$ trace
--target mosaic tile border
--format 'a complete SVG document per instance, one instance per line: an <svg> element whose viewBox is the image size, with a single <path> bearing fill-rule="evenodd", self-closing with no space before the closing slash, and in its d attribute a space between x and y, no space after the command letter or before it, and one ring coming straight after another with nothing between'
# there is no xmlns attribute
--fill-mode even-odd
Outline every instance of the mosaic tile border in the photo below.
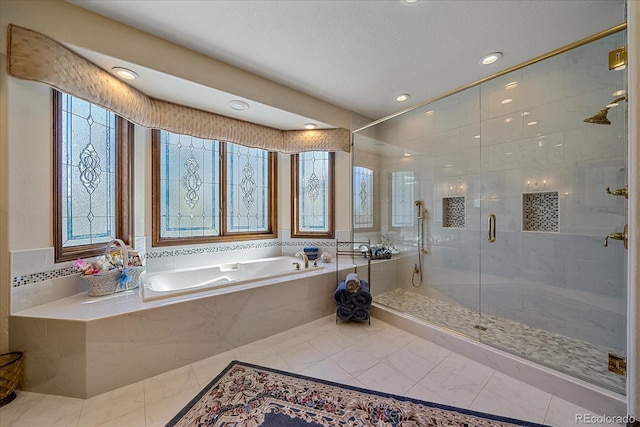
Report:
<svg viewBox="0 0 640 427"><path fill-rule="evenodd" d="M283 242L274 242L244 243L220 246L214 246L199 248L192 248L150 251L144 254L140 254L143 259L156 259L168 257L225 252L288 246L301 246L336 247L336 241L287 241ZM12 288L35 284L49 280L71 276L79 274L79 270L73 266L58 269L35 273L18 276L12 278Z"/></svg>
<svg viewBox="0 0 640 427"><path fill-rule="evenodd" d="M49 280L73 275L79 274L79 270L75 267L68 267L49 271L41 272L18 276L12 278L12 287L18 287Z"/></svg>

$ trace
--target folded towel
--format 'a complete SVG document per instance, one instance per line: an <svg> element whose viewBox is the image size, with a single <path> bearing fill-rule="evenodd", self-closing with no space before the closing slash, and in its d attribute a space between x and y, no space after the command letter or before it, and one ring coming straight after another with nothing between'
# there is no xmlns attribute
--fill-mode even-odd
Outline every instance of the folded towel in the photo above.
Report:
<svg viewBox="0 0 640 427"><path fill-rule="evenodd" d="M367 292L370 292L370 287L367 281L363 279L360 280L360 282L362 287L362 291L363 290Z"/></svg>
<svg viewBox="0 0 640 427"><path fill-rule="evenodd" d="M346 277L345 281L347 290L352 293L354 293L360 290L361 289L361 285L360 280L356 273L349 273Z"/></svg>

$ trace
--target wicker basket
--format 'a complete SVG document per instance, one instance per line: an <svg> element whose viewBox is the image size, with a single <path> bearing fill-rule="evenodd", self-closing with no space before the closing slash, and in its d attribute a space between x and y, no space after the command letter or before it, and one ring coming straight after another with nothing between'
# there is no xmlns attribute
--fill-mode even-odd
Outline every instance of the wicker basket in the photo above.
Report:
<svg viewBox="0 0 640 427"><path fill-rule="evenodd" d="M8 353L0 354L0 408L14 400L17 397L15 391L21 382L23 369L22 352L10 352Z"/></svg>
<svg viewBox="0 0 640 427"><path fill-rule="evenodd" d="M139 279L141 274L145 268L140 266L129 267L125 267L117 268L91 275L82 275L81 277L87 281L89 285L88 296L93 297L104 296L136 288L139 286ZM115 245L119 251L124 264L129 261L127 246L119 239L113 239L107 246L105 250L106 257L111 260L112 249ZM128 275L128 281L124 278Z"/></svg>

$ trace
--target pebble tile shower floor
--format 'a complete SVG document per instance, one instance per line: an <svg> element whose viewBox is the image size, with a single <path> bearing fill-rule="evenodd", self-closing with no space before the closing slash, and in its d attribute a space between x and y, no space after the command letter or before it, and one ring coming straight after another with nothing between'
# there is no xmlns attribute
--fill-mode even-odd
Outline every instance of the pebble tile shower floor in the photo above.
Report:
<svg viewBox="0 0 640 427"><path fill-rule="evenodd" d="M478 323L478 313L461 306L445 302L402 289L397 289L374 297L375 302L399 311L474 337L482 336L480 341L509 352L619 393L625 394L625 377L608 371L608 353L619 354L619 350L611 349L543 330L529 327L523 324L494 316L482 315L482 326L488 329L480 331L475 327Z"/></svg>

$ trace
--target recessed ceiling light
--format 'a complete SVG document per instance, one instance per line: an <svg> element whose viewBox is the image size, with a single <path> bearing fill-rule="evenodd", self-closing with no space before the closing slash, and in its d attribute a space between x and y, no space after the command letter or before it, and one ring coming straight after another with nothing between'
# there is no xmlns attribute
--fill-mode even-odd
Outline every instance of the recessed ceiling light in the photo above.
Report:
<svg viewBox="0 0 640 427"><path fill-rule="evenodd" d="M315 129L317 128L317 124L313 123L307 123L304 125L305 129L310 130Z"/></svg>
<svg viewBox="0 0 640 427"><path fill-rule="evenodd" d="M503 121L506 123L510 123L513 119L511 118L507 118Z"/></svg>
<svg viewBox="0 0 640 427"><path fill-rule="evenodd" d="M474 139L479 139L480 137L480 135L476 135L475 134Z"/></svg>
<svg viewBox="0 0 640 427"><path fill-rule="evenodd" d="M522 112L521 115L522 117L526 116L530 114L530 112L524 111L526 112Z"/></svg>
<svg viewBox="0 0 640 427"><path fill-rule="evenodd" d="M250 108L250 105L246 102L239 100L232 100L228 102L229 106L234 110L239 111L244 111Z"/></svg>
<svg viewBox="0 0 640 427"><path fill-rule="evenodd" d="M425 115L430 116L434 114L434 111L432 110L428 110L430 111L425 112Z"/></svg>
<svg viewBox="0 0 640 427"><path fill-rule="evenodd" d="M134 71L121 67L112 67L112 72L118 76L123 79L129 80L133 80L137 78L139 76Z"/></svg>
<svg viewBox="0 0 640 427"><path fill-rule="evenodd" d="M479 62L483 65L488 65L493 63L500 59L502 57L502 53L498 52L494 52L484 56Z"/></svg>
<svg viewBox="0 0 640 427"><path fill-rule="evenodd" d="M410 95L408 94L402 94L396 97L396 101L401 102L403 102L409 99L410 97Z"/></svg>
<svg viewBox="0 0 640 427"><path fill-rule="evenodd" d="M501 101L501 104L504 105L512 102L513 100L509 98L507 99L505 99Z"/></svg>
<svg viewBox="0 0 640 427"><path fill-rule="evenodd" d="M404 153L404 157L410 157L413 155L410 153Z"/></svg>
<svg viewBox="0 0 640 427"><path fill-rule="evenodd" d="M518 87L518 82L511 82L505 85L505 89L508 90L514 89Z"/></svg>

